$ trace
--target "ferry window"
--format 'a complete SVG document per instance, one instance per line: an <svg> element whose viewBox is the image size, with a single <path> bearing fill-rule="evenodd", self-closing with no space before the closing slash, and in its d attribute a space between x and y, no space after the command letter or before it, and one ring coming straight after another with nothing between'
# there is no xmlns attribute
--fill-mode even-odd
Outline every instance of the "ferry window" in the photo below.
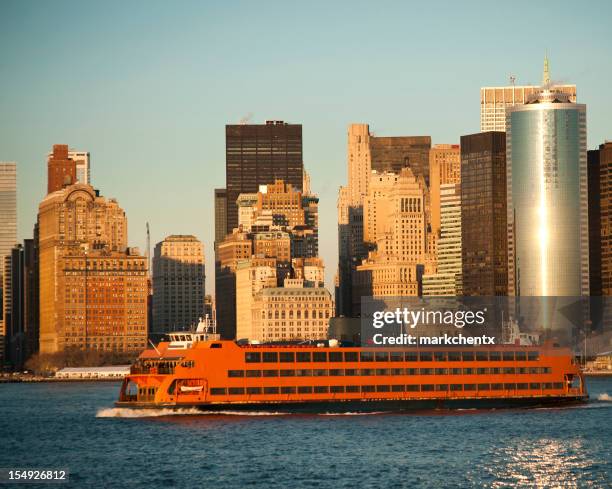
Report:
<svg viewBox="0 0 612 489"><path fill-rule="evenodd" d="M358 385L348 385L345 390L346 390L347 393L356 393L360 392L360 386Z"/></svg>
<svg viewBox="0 0 612 489"><path fill-rule="evenodd" d="M513 351L507 352L509 351L504 351L502 357L504 361L513 361L515 360Z"/></svg>
<svg viewBox="0 0 612 489"><path fill-rule="evenodd" d="M539 374L540 372L540 368L538 367L529 367L528 369L530 374Z"/></svg>
<svg viewBox="0 0 612 489"><path fill-rule="evenodd" d="M297 352L297 362L310 362L311 360L311 353L309 352Z"/></svg>
<svg viewBox="0 0 612 489"><path fill-rule="evenodd" d="M331 376L344 376L344 369L330 369L329 374Z"/></svg>
<svg viewBox="0 0 612 489"><path fill-rule="evenodd" d="M285 363L291 363L295 361L295 354L292 352L280 352L280 362Z"/></svg>
<svg viewBox="0 0 612 489"><path fill-rule="evenodd" d="M436 368L435 371L435 375L447 375L448 373L448 369L444 368Z"/></svg>
<svg viewBox="0 0 612 489"><path fill-rule="evenodd" d="M430 368L421 368L420 370L420 374L423 375L433 375L434 371L434 369Z"/></svg>
<svg viewBox="0 0 612 489"><path fill-rule="evenodd" d="M447 357L446 352L434 352L434 357L435 361L446 361L447 359Z"/></svg>
<svg viewBox="0 0 612 489"><path fill-rule="evenodd" d="M301 370L296 370L296 376L302 377L311 376L312 376L312 370L310 369L299 369Z"/></svg>
<svg viewBox="0 0 612 489"><path fill-rule="evenodd" d="M521 367L517 369L517 373L520 374L527 374L528 372L528 368L524 367Z"/></svg>
<svg viewBox="0 0 612 489"><path fill-rule="evenodd" d="M505 367L502 369L502 373L507 374L515 374L515 368L513 367Z"/></svg>
<svg viewBox="0 0 612 489"><path fill-rule="evenodd" d="M361 369L360 371L360 375L363 376L371 376L375 374L375 370L373 369Z"/></svg>
<svg viewBox="0 0 612 489"><path fill-rule="evenodd" d="M378 385L376 388L377 392L390 392L390 386L388 385Z"/></svg>
<svg viewBox="0 0 612 489"><path fill-rule="evenodd" d="M327 386L323 386L317 385L319 386L314 386L314 393L328 393L329 391L329 387Z"/></svg>
<svg viewBox="0 0 612 489"><path fill-rule="evenodd" d="M264 394L278 394L279 392L279 388L277 387L264 387Z"/></svg>
<svg viewBox="0 0 612 489"><path fill-rule="evenodd" d="M345 352L344 355L344 361L347 362L357 362L358 360L358 352Z"/></svg>
<svg viewBox="0 0 612 489"><path fill-rule="evenodd" d="M556 389L563 389L563 383L553 383L553 388Z"/></svg>
<svg viewBox="0 0 612 489"><path fill-rule="evenodd" d="M453 368L449 370L452 375L461 375L462 373L462 369L460 368Z"/></svg>
<svg viewBox="0 0 612 489"><path fill-rule="evenodd" d="M226 389L224 388L211 388L210 390L210 394L213 395L225 395L226 393Z"/></svg>
<svg viewBox="0 0 612 489"><path fill-rule="evenodd" d="M411 384L413 385L406 385L406 391L409 392L417 392L420 390L419 385Z"/></svg>
<svg viewBox="0 0 612 489"><path fill-rule="evenodd" d="M386 376L389 375L389 370L387 369L376 369L376 375L382 376Z"/></svg>
<svg viewBox="0 0 612 489"><path fill-rule="evenodd" d="M228 370L228 377L244 377L245 373L244 370Z"/></svg>
<svg viewBox="0 0 612 489"><path fill-rule="evenodd" d="M259 352L246 352L245 355L245 362L248 363L257 363L261 362L261 353Z"/></svg>
<svg viewBox="0 0 612 489"><path fill-rule="evenodd" d="M373 360L373 352L360 352L360 361L363 362L372 362Z"/></svg>
<svg viewBox="0 0 612 489"><path fill-rule="evenodd" d="M476 361L488 361L488 353L485 351L480 351L476 352Z"/></svg>
<svg viewBox="0 0 612 489"><path fill-rule="evenodd" d="M263 355L263 362L266 363L273 363L278 362L278 353L276 352L264 352Z"/></svg>
<svg viewBox="0 0 612 489"><path fill-rule="evenodd" d="M249 378L257 377L261 377L262 375L261 370L247 370L246 373L246 377L251 377Z"/></svg>
<svg viewBox="0 0 612 489"><path fill-rule="evenodd" d="M462 384L451 384L450 387L450 391L462 391L463 389L463 388Z"/></svg>
<svg viewBox="0 0 612 489"><path fill-rule="evenodd" d="M325 369L314 369L313 372L313 376L327 376L327 370Z"/></svg>
<svg viewBox="0 0 612 489"><path fill-rule="evenodd" d="M495 383L491 384L491 390L503 390L503 384L499 383Z"/></svg>
<svg viewBox="0 0 612 489"><path fill-rule="evenodd" d="M434 389L434 385L432 384L425 384L421 385L421 391L426 392L433 391Z"/></svg>
<svg viewBox="0 0 612 489"><path fill-rule="evenodd" d="M395 362L399 362L403 361L403 352L399 352L393 351L395 352L390 352L390 361Z"/></svg>
<svg viewBox="0 0 612 489"><path fill-rule="evenodd" d="M298 386L297 388L297 392L300 394L311 394L313 390L314 389L310 386Z"/></svg>
<svg viewBox="0 0 612 489"><path fill-rule="evenodd" d="M249 394L253 395L253 394L257 395L262 393L262 388L260 387L247 387L246 389L246 393Z"/></svg>
<svg viewBox="0 0 612 489"><path fill-rule="evenodd" d="M504 385L504 389L507 390L515 390L516 388L516 384L512 383L505 383Z"/></svg>
<svg viewBox="0 0 612 489"><path fill-rule="evenodd" d="M220 343L214 343L209 347L212 348L217 349L222 348L222 344Z"/></svg>
<svg viewBox="0 0 612 489"><path fill-rule="evenodd" d="M230 387L228 390L228 394L231 395L244 395L245 391L245 389L241 387Z"/></svg>
<svg viewBox="0 0 612 489"><path fill-rule="evenodd" d="M405 371L406 375L418 375L418 369L414 368L406 368Z"/></svg>
<svg viewBox="0 0 612 489"><path fill-rule="evenodd" d="M499 352L498 352L493 351L489 352L489 360L492 361L500 361L501 359L501 353Z"/></svg>
<svg viewBox="0 0 612 489"><path fill-rule="evenodd" d="M342 352L329 352L329 361L332 362L342 362L343 360L343 356Z"/></svg>
<svg viewBox="0 0 612 489"><path fill-rule="evenodd" d="M295 370L280 370L280 377L294 377L295 375Z"/></svg>
<svg viewBox="0 0 612 489"><path fill-rule="evenodd" d="M344 393L344 386L330 386L330 392L333 393Z"/></svg>
<svg viewBox="0 0 612 489"><path fill-rule="evenodd" d="M327 353L325 352L313 352L313 362L326 362L327 360Z"/></svg>
<svg viewBox="0 0 612 489"><path fill-rule="evenodd" d="M433 357L432 353L430 352L421 352L419 357L420 359L420 361L432 361Z"/></svg>
<svg viewBox="0 0 612 489"><path fill-rule="evenodd" d="M447 391L448 389L448 385L446 384L438 384L435 386L435 390L438 391Z"/></svg>
<svg viewBox="0 0 612 489"><path fill-rule="evenodd" d="M278 377L278 370L263 370L263 377Z"/></svg>
<svg viewBox="0 0 612 489"><path fill-rule="evenodd" d="M405 375L404 374L404 369L400 368L393 368L395 369L390 369L390 375L397 376Z"/></svg>
<svg viewBox="0 0 612 489"><path fill-rule="evenodd" d="M539 383L530 383L530 389L539 389L541 388L541 384Z"/></svg>
<svg viewBox="0 0 612 489"><path fill-rule="evenodd" d="M486 391L490 390L490 384L486 383L488 384L478 384L478 390L481 391Z"/></svg>
<svg viewBox="0 0 612 489"><path fill-rule="evenodd" d="M461 353L459 352L449 352L448 355L448 361L461 361Z"/></svg>
<svg viewBox="0 0 612 489"><path fill-rule="evenodd" d="M359 374L358 370L356 369L345 369L345 375L348 376L355 376Z"/></svg>
<svg viewBox="0 0 612 489"><path fill-rule="evenodd" d="M553 373L552 372L552 368L550 367L542 367L542 373L547 374Z"/></svg>
<svg viewBox="0 0 612 489"><path fill-rule="evenodd" d="M361 392L375 392L375 386L373 385L362 385L361 388Z"/></svg>
<svg viewBox="0 0 612 489"><path fill-rule="evenodd" d="M418 361L418 353L416 352L405 352L405 361L410 362L414 362Z"/></svg>
<svg viewBox="0 0 612 489"><path fill-rule="evenodd" d="M294 387L286 386L282 386L281 389L281 394L295 394L296 392L296 388Z"/></svg>
<svg viewBox="0 0 612 489"><path fill-rule="evenodd" d="M388 358L389 358L388 352L375 352L375 361L380 362L388 362Z"/></svg>
<svg viewBox="0 0 612 489"><path fill-rule="evenodd" d="M497 368L492 368L490 369L490 373L496 375L501 373L501 368L499 368L495 367Z"/></svg>
<svg viewBox="0 0 612 489"><path fill-rule="evenodd" d="M474 361L474 352L463 352L461 353L462 357L462 360L465 361Z"/></svg>
<svg viewBox="0 0 612 489"><path fill-rule="evenodd" d="M517 383L517 389L520 390L527 390L528 388L528 384L526 383Z"/></svg>
<svg viewBox="0 0 612 489"><path fill-rule="evenodd" d="M539 352L537 351L529 351L528 354L528 360L531 361L537 361L539 358Z"/></svg>
<svg viewBox="0 0 612 489"><path fill-rule="evenodd" d="M463 374L466 375L473 375L474 373L474 369L472 368L464 368L463 370Z"/></svg>
<svg viewBox="0 0 612 489"><path fill-rule="evenodd" d="M527 359L527 355L525 351L519 351L515 352L515 357L516 361L524 361Z"/></svg>
<svg viewBox="0 0 612 489"><path fill-rule="evenodd" d="M394 392L403 392L405 388L405 386L403 385L392 385L391 387L391 391Z"/></svg>
<svg viewBox="0 0 612 489"><path fill-rule="evenodd" d="M463 389L465 391L475 391L476 389L476 384L464 384Z"/></svg>

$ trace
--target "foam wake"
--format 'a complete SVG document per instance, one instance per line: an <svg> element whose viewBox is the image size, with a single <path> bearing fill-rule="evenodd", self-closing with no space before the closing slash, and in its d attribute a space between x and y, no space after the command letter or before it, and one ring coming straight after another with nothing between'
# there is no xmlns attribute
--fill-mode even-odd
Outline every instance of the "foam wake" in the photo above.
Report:
<svg viewBox="0 0 612 489"><path fill-rule="evenodd" d="M142 418L151 417L174 416L186 415L190 416L197 415L215 415L238 416L281 416L289 413L277 412L255 411L206 411L195 408L161 409L142 409L120 408L105 408L99 410L96 415L97 418Z"/></svg>
<svg viewBox="0 0 612 489"><path fill-rule="evenodd" d="M605 401L612 402L612 397L607 393L602 393L598 395L597 400L601 401Z"/></svg>

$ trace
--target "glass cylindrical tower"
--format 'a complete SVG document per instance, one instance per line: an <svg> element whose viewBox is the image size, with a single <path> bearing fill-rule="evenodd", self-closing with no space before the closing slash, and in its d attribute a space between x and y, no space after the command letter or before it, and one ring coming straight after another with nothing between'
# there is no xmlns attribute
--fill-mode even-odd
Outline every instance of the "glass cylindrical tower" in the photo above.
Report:
<svg viewBox="0 0 612 489"><path fill-rule="evenodd" d="M530 296L575 296L588 295L589 286L588 265L588 209L586 147L586 105L572 103L567 95L548 86L532 96L526 104L508 108L507 115L508 216L510 241L510 271L513 275L515 295Z"/></svg>

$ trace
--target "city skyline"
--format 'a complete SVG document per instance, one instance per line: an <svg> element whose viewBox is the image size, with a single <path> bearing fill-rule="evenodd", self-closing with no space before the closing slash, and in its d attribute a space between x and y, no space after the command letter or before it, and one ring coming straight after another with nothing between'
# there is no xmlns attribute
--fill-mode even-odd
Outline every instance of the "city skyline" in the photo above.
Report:
<svg viewBox="0 0 612 489"><path fill-rule="evenodd" d="M490 47L475 43L483 36L497 34L497 24L482 26L478 5L462 7L445 4L443 18L435 7L416 12L396 3L394 19L365 3L349 11L339 5L327 7L323 17L320 3L300 18L297 28L266 19L267 6L256 12L246 3L239 8L189 4L180 12L156 3L144 11L143 21L135 21L138 3L130 4L120 18L114 17L120 4L105 7L62 2L52 9L7 2L2 6L2 50L7 68L1 82L0 159L18 162L18 241L31 237L38 203L44 196L47 155L53 144L62 143L92 154L92 184L107 196L119 199L129 216L130 244L145 249L145 222L151 222L151 238L154 243L171 234L193 234L203 241L210 267L214 236L214 188L224 187L224 125L235 124L250 113L252 124L276 118L303 126L304 165L311 175L314 192L320 196L320 254L326 265L326 286L331 289L337 261L336 201L338 188L346 179L346 133L349 123L368 123L377 136L431 135L433 144L457 144L461 135L475 133L479 127L479 88L508 85L509 75L517 75L517 85L539 84L544 50L548 50L553 80L577 85L578 102L587 104L588 149L593 149L610 137L604 120L612 107L605 88L610 69L602 63L611 44L605 20L612 7L603 2L586 6L577 14L560 12L554 23L530 27L522 24L520 9L502 11L509 25L534 41L522 48L512 35ZM160 33L149 31L147 25L163 18L167 21ZM269 5L279 18L290 14L289 7ZM230 35L218 29L232 18L236 28ZM49 31L61 19L71 25L71 29ZM323 34L315 38L309 35L309 21ZM443 35L461 37L455 44L434 37ZM249 59L246 40L254 45L257 55ZM214 274L208 273L207 290L214 291ZM468 33L470 21L482 29L477 33ZM411 22L411 29L405 28L406 15L422 22ZM364 44L348 41L360 32ZM546 6L529 6L536 16ZM171 78L164 72L165 65L173 69ZM82 21L94 16L99 25ZM287 62L292 47L298 55ZM576 37L567 36L570 26ZM478 45L478 56L470 54Z"/></svg>

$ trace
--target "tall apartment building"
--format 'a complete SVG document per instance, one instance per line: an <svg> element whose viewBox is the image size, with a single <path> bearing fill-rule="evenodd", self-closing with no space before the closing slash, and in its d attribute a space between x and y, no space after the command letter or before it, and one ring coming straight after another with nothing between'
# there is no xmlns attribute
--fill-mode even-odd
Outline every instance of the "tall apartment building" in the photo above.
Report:
<svg viewBox="0 0 612 489"><path fill-rule="evenodd" d="M205 262L204 247L201 241L191 235L171 235L155 245L153 260L153 333L158 334L181 330L187 330L205 316Z"/></svg>
<svg viewBox="0 0 612 489"><path fill-rule="evenodd" d="M455 144L437 144L432 147L429 154L429 172L430 178L429 183L431 202L431 219L432 233L437 237L440 231L441 197L441 185L454 184L460 183L461 175L461 163L460 146Z"/></svg>
<svg viewBox="0 0 612 489"><path fill-rule="evenodd" d="M89 185L76 184L63 187L48 194L39 205L38 222L40 305L40 353L51 353L70 348L127 351L140 351L146 346L147 330L147 259L136 250L127 248L127 218L115 199L106 199ZM53 180L57 180L57 172L50 172Z"/></svg>
<svg viewBox="0 0 612 489"><path fill-rule="evenodd" d="M463 296L508 296L508 260L506 162L506 134L502 132L484 132L461 137L461 211L462 267Z"/></svg>
<svg viewBox="0 0 612 489"><path fill-rule="evenodd" d="M227 213L226 234L230 234L238 225L238 211L236 202L240 193L253 193L258 191L260 185L270 184L279 179L301 191L303 184L302 126L297 124L289 124L282 121L269 121L258 125L247 124L226 126L226 205Z"/></svg>
<svg viewBox="0 0 612 489"><path fill-rule="evenodd" d="M462 250L461 217L461 183L440 184L440 237L436 245L437 257L437 273L423 276L423 296L462 296Z"/></svg>
<svg viewBox="0 0 612 489"><path fill-rule="evenodd" d="M76 169L76 178L75 182L91 185L91 178L90 174L91 170L90 165L90 153L86 151L75 150L68 148L67 157L74 161ZM53 151L48 154L49 160L55 156Z"/></svg>
<svg viewBox="0 0 612 489"><path fill-rule="evenodd" d="M536 296L580 296L589 294L588 195L588 180L586 142L586 105L573 103L569 94L545 82L544 87L529 98L525 104L507 109L508 222L511 240L509 263L510 289L515 295Z"/></svg>
<svg viewBox="0 0 612 489"><path fill-rule="evenodd" d="M601 187L601 174L602 170L601 161L601 151L606 145L601 145L599 149L587 151L588 189L588 211L589 233L589 296L602 296L602 255L604 254L602 248L602 222L601 218L602 202L601 198L603 190L605 196L608 190ZM607 199L603 206L607 207Z"/></svg>
<svg viewBox="0 0 612 489"><path fill-rule="evenodd" d="M330 293L324 288L319 287L311 288L304 287L302 279L286 279L284 287L264 288L254 296L252 308L252 319L247 337L262 342L297 340L309 340L326 339L329 321L334 315L334 304Z"/></svg>

